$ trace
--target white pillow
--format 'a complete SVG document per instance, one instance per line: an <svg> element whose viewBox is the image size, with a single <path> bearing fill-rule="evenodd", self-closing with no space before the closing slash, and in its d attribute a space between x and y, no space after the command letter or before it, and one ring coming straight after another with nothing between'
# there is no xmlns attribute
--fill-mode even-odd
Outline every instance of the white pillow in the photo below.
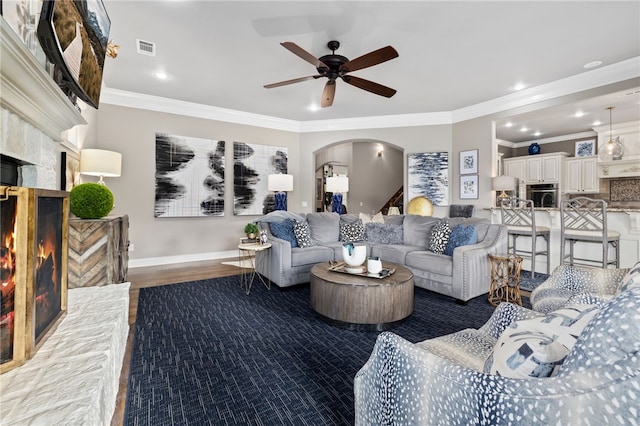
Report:
<svg viewBox="0 0 640 426"><path fill-rule="evenodd" d="M359 218L364 226L368 223L385 223L384 218L382 212L379 212L374 215L373 216L365 213L359 213Z"/></svg>
<svg viewBox="0 0 640 426"><path fill-rule="evenodd" d="M512 378L538 378L554 376L573 347L579 335L591 319L598 311L597 306L576 304L563 307L542 317L514 322L504 330L498 339L491 354L485 363L483 372Z"/></svg>

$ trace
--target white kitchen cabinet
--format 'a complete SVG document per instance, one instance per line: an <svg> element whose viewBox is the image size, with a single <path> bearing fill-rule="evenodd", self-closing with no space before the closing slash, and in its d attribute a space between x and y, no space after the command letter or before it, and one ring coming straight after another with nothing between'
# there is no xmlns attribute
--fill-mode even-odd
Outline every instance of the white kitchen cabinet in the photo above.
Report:
<svg viewBox="0 0 640 426"><path fill-rule="evenodd" d="M561 179L564 159L568 154L566 153L556 153L550 154L537 155L526 159L526 183L530 184L555 183L559 183Z"/></svg>
<svg viewBox="0 0 640 426"><path fill-rule="evenodd" d="M566 193L599 193L599 180L597 174L597 157L593 156L592 157L572 158L565 160L565 171L566 175L565 180L566 183L565 188Z"/></svg>
<svg viewBox="0 0 640 426"><path fill-rule="evenodd" d="M525 170L525 160L520 157L515 157L513 158L506 159L503 161L504 169L504 175L510 176L518 178L519 183L524 182L526 177Z"/></svg>

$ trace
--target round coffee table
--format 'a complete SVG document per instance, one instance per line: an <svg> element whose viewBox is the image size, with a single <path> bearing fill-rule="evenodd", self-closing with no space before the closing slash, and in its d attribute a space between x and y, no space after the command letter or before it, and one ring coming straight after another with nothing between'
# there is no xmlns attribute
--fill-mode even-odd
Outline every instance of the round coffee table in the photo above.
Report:
<svg viewBox="0 0 640 426"><path fill-rule="evenodd" d="M414 282L412 272L402 266L387 262L383 262L383 268L395 269L395 273L385 278L374 278L331 271L329 262L325 262L315 265L310 272L310 304L323 320L333 325L354 330L373 331L380 331L387 330L395 326L412 314L414 305Z"/></svg>

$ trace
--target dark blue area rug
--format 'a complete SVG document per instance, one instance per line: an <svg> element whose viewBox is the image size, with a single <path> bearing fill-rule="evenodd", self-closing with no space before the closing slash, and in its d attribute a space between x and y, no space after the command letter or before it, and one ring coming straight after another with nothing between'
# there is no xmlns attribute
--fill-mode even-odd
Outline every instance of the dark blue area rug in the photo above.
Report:
<svg viewBox="0 0 640 426"><path fill-rule="evenodd" d="M549 276L549 275L541 273L536 272L534 278L531 278L531 272L526 270L521 270L520 277L520 290L532 291L546 280Z"/></svg>
<svg viewBox="0 0 640 426"><path fill-rule="evenodd" d="M349 331L331 326L319 319L309 305L309 286L305 285L281 291L274 286L270 291L255 282L249 296L240 288L237 276L140 289L125 416L125 425L348 425L354 422L353 377L370 357L378 332ZM451 298L416 288L414 314L392 331L414 342L469 328L477 328L484 324L493 311L484 295L472 300L466 305L459 305Z"/></svg>

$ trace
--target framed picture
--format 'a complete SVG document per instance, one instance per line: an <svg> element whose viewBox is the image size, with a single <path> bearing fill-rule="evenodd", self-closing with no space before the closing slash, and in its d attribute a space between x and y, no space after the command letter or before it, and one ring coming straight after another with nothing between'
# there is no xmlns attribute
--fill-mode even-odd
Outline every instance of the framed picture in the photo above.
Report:
<svg viewBox="0 0 640 426"><path fill-rule="evenodd" d="M478 199L478 175L474 175L470 176L460 176L460 199Z"/></svg>
<svg viewBox="0 0 640 426"><path fill-rule="evenodd" d="M410 200L417 196L424 196L428 198L434 206L448 206L448 152L428 152L426 153L410 153L407 158L408 168L407 183L408 181L407 198Z"/></svg>
<svg viewBox="0 0 640 426"><path fill-rule="evenodd" d="M575 157L580 157L591 156L595 155L596 147L596 141L597 140L593 139L578 141L575 144Z"/></svg>
<svg viewBox="0 0 640 426"><path fill-rule="evenodd" d="M460 152L460 175L469 174L478 174L478 149L473 150L463 151Z"/></svg>
<svg viewBox="0 0 640 426"><path fill-rule="evenodd" d="M78 158L71 153L65 152L61 152L61 190L66 191L71 191L75 186L79 184L80 163Z"/></svg>

